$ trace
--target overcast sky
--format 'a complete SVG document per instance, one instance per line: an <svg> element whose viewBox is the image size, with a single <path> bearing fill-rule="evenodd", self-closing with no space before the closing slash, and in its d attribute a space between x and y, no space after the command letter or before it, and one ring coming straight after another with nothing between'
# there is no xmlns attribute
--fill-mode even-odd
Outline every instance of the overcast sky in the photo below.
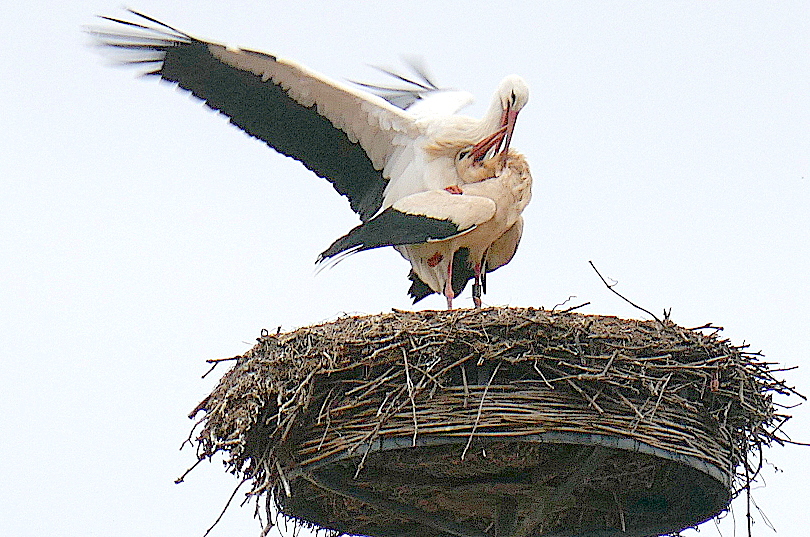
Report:
<svg viewBox="0 0 810 537"><path fill-rule="evenodd" d="M172 483L196 458L191 450L178 451L192 424L186 416L214 385L224 368L201 380L206 360L244 353L263 329L292 328L328 320L345 313L375 313L410 308L406 262L392 249L364 253L315 275L316 255L358 222L343 198L298 163L277 154L169 85L136 78L133 69L113 68L91 48L82 30L98 14L122 15L119 0L63 2L7 2L2 5L0 192L0 423L3 439L0 443L0 534L20 536L201 536L216 517L237 482L217 462L198 467L181 486ZM535 185L522 242L513 263L491 275L485 304L550 308L571 298L570 304L590 302L581 312L646 318L605 289L587 261L618 282L616 289L654 313L671 308L673 321L688 327L714 323L736 344L747 342L771 361L802 368L785 374L791 383L810 394L806 337L810 320L810 6L805 2L544 2L540 1L270 2L140 0L131 6L198 36L279 54L338 79L382 80L367 64L396 65L402 55L423 55L440 84L468 90L478 97L469 114L480 116L501 77L515 72L527 79L533 95L519 119L513 143L531 162ZM753 497L782 536L806 534L810 448L778 447L768 450L764 481ZM230 509L213 536L257 535L259 528L249 507ZM786 431L798 440L810 441L809 406L796 409ZM745 503L733 504L738 536L745 531ZM444 299L435 295L418 306L442 309ZM756 536L772 534L757 514ZM731 515L721 525L724 535L734 535ZM456 304L471 306L469 287ZM718 534L709 522L702 534Z"/></svg>

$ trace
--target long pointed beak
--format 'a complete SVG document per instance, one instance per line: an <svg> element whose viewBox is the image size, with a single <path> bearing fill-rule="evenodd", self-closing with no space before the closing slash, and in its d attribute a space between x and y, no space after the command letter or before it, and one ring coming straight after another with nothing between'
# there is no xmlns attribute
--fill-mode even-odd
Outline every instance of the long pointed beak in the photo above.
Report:
<svg viewBox="0 0 810 537"><path fill-rule="evenodd" d="M470 153L475 162L480 162L492 148L500 146L504 138L506 131L506 127L504 126L483 139L473 146Z"/></svg>
<svg viewBox="0 0 810 537"><path fill-rule="evenodd" d="M501 121L501 127L497 130L477 143L472 149L470 153L475 162L480 162L491 149L495 148L495 154L505 154L510 144L513 131L515 127L518 111L512 109L511 105L507 105L507 108L503 111Z"/></svg>
<svg viewBox="0 0 810 537"><path fill-rule="evenodd" d="M506 153L509 147L519 111L515 110L508 106L503 115L502 124L505 129L504 143L500 151L503 155Z"/></svg>

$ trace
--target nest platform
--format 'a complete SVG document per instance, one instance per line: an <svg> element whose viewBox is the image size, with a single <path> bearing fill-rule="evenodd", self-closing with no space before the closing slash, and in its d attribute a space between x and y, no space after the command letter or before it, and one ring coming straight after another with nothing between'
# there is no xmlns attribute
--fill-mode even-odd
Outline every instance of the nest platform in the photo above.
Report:
<svg viewBox="0 0 810 537"><path fill-rule="evenodd" d="M481 310L401 312L355 317L277 334L263 333L252 350L241 356L192 415L204 412L196 442L200 461L223 451L228 469L252 484L248 496L305 525L341 533L384 537L454 535L459 537L638 536L672 534L720 514L753 475L747 457L772 442L787 416L775 413L772 394L790 392L759 357L722 339L715 328L686 329L670 323L530 309L494 308Z"/></svg>

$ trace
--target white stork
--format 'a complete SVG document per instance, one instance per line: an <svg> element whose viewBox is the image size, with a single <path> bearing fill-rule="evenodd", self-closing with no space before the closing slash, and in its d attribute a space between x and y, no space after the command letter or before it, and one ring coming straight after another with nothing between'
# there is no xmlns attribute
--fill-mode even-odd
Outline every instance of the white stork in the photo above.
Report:
<svg viewBox="0 0 810 537"><path fill-rule="evenodd" d="M101 18L129 27L125 30L90 30L101 44L125 54L124 63L155 65L147 74L174 82L229 118L231 123L285 155L297 159L316 174L330 181L337 192L345 196L363 223L336 242L319 257L319 261L382 246L395 246L412 265L410 294L415 302L434 292L445 294L449 307L470 279L475 279L473 293L476 306L480 307L480 293L486 274L511 260L524 226L520 214L530 197L531 178L524 157L508 150L517 116L528 100L528 87L519 76L508 76L499 84L487 114L480 120L455 114L473 100L466 92L441 90L420 73L421 83L388 71L411 87L393 88L365 85L380 95L329 79L294 62L271 55L197 39L144 14L129 9L143 24L110 17Z"/></svg>

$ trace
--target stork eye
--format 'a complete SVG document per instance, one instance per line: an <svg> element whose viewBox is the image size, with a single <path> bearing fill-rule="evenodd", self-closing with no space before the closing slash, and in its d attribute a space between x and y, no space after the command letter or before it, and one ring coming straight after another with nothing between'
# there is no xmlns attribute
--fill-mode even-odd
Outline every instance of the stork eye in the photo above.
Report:
<svg viewBox="0 0 810 537"><path fill-rule="evenodd" d="M512 90L511 93L511 102L513 106L516 102L516 96L514 92L514 90Z"/></svg>

